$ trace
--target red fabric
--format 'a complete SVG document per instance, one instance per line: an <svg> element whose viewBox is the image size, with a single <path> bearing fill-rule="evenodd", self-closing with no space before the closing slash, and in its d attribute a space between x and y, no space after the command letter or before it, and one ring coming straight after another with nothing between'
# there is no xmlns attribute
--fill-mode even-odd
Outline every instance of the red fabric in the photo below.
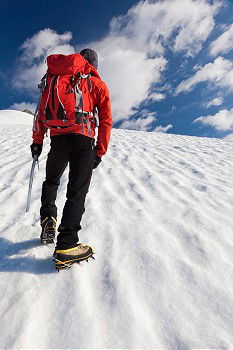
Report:
<svg viewBox="0 0 233 350"><path fill-rule="evenodd" d="M63 75L61 74L74 75L78 73L79 72L83 74L85 70L85 66L88 66L86 61L81 55L77 54L65 55L58 54L54 54L47 57L48 73L52 74L53 75Z"/></svg>
<svg viewBox="0 0 233 350"><path fill-rule="evenodd" d="M61 126L65 124L54 115L52 121L46 121L45 112L45 107L48 105L53 110L51 106L51 98L49 92L53 83L55 83L55 87L54 91L56 92L59 86L59 98L55 93L53 98L54 110L57 110L58 106L60 100L63 101L68 121L66 125L72 125L64 129L54 129L50 128L50 137L66 133L72 133L83 134L94 139L95 133L95 127L93 121L91 124L91 135L89 135L86 124L84 124L84 133L82 130L82 126L78 124L73 125L75 121L75 109L76 103L74 93L67 94L67 88L70 82L69 78L81 70L81 74L92 74L91 79L92 88L90 92L87 79L82 79L81 89L83 92L85 111L89 112L93 111L94 107L98 107L99 125L96 149L97 155L101 157L106 153L109 142L112 125L112 117L110 100L108 88L105 83L101 80L99 75L95 68L88 63L81 55L77 54L67 56L63 55L52 55L47 58L48 66L48 73L47 85L42 96L41 104L38 112L33 130L33 142L42 144L46 128L52 125ZM89 89L88 95L84 90ZM56 79L55 81L51 83L51 79ZM50 75L53 74L59 75L58 79L55 75ZM66 75L69 70L70 76Z"/></svg>

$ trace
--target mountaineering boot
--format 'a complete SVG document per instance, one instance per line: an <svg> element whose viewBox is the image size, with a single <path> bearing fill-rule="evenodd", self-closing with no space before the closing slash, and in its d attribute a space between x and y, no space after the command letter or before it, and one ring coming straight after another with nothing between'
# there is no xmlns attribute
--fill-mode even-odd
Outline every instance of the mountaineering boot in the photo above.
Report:
<svg viewBox="0 0 233 350"><path fill-rule="evenodd" d="M75 246L75 247L68 249L61 250L57 249L56 248L53 256L53 260L55 263L57 271L58 270L65 268L70 268L73 263L78 262L85 260L88 261L88 257L89 259L90 257L94 259L93 255L94 253L93 249L90 246L80 243Z"/></svg>
<svg viewBox="0 0 233 350"><path fill-rule="evenodd" d="M57 220L53 217L46 217L41 223L42 230L40 238L41 238L41 243L44 244L54 243L54 242L56 227Z"/></svg>

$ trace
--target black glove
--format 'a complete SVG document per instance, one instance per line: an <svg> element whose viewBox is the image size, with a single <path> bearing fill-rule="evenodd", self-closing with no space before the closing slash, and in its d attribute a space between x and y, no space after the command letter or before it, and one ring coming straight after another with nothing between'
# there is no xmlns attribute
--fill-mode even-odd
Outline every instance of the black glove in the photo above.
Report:
<svg viewBox="0 0 233 350"><path fill-rule="evenodd" d="M97 167L101 162L102 161L101 157L100 157L96 155L93 166L93 169L97 168Z"/></svg>
<svg viewBox="0 0 233 350"><path fill-rule="evenodd" d="M43 148L42 144L32 143L33 144L30 146L33 159L35 155L36 157L37 155L37 159L39 157L42 151L42 146Z"/></svg>

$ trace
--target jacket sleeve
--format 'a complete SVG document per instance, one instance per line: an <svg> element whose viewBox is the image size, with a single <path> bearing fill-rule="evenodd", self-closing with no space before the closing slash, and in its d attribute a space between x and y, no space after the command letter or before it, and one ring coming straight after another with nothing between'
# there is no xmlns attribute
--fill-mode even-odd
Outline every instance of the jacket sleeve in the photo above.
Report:
<svg viewBox="0 0 233 350"><path fill-rule="evenodd" d="M33 126L32 134L33 142L39 144L43 144L44 136L46 130L39 116L40 114L38 113L34 121Z"/></svg>
<svg viewBox="0 0 233 350"><path fill-rule="evenodd" d="M111 132L112 126L112 119L111 104L110 100L109 91L105 83L101 81L101 85L99 87L98 100L97 104L99 120L99 127L97 141L96 150L96 154L100 157L102 157L107 151L108 146L110 139Z"/></svg>

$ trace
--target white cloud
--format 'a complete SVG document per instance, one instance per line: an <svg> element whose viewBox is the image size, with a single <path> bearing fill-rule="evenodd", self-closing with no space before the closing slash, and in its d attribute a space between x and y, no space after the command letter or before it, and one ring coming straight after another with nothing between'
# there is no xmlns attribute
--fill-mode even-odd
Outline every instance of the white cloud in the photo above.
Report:
<svg viewBox="0 0 233 350"><path fill-rule="evenodd" d="M113 109L114 121L121 120L134 113L136 108L140 105L140 103L148 97L151 84L155 82L159 82L161 77L161 72L165 69L166 61L164 58L160 57L152 59L148 59L145 53L117 46L119 47L111 48L108 44L104 47L95 47L100 54L102 54L102 64L100 70L101 75L108 84L110 89Z"/></svg>
<svg viewBox="0 0 233 350"><path fill-rule="evenodd" d="M220 131L224 131L233 130L233 108L229 110L227 110L225 109L220 111L214 115L210 115L206 116L207 117L202 116L194 120L195 124L197 122L203 123L202 124L211 126L216 129Z"/></svg>
<svg viewBox="0 0 233 350"><path fill-rule="evenodd" d="M220 53L227 53L233 49L233 24L228 27L228 28L224 33L219 36L216 40L211 43L210 48L210 54L213 56L215 56L219 54Z"/></svg>
<svg viewBox="0 0 233 350"><path fill-rule="evenodd" d="M46 66L45 59L48 55L56 53L61 54L70 54L75 52L73 47L68 43L72 39L72 35L69 31L61 35L52 30L47 28L38 32L30 38L29 38L21 45L22 55L20 56L19 65L17 72L14 77L13 84L15 87L29 91L33 92L36 88L38 83L46 71Z"/></svg>
<svg viewBox="0 0 233 350"><path fill-rule="evenodd" d="M146 131L150 128L152 123L156 120L152 115L148 115L150 116L144 118L140 117L136 119L132 120L124 120L120 127L124 129L130 129L135 130Z"/></svg>
<svg viewBox="0 0 233 350"><path fill-rule="evenodd" d="M172 93L173 89L172 84L170 82L166 82L166 83L159 87L156 87L156 90L162 93L163 92L168 93Z"/></svg>
<svg viewBox="0 0 233 350"><path fill-rule="evenodd" d="M221 97L217 97L213 99L212 100L205 103L204 105L207 109L208 108L212 106L219 106L223 104L224 99Z"/></svg>
<svg viewBox="0 0 233 350"><path fill-rule="evenodd" d="M40 59L45 57L50 54L55 53L67 54L74 53L74 48L68 44L72 38L72 32L66 32L63 34L58 34L54 31L48 28L40 31L32 37L26 40L20 47L23 51L23 53L20 57L21 61L31 62L36 59Z"/></svg>
<svg viewBox="0 0 233 350"><path fill-rule="evenodd" d="M111 24L111 32L112 36L121 34L126 40L130 38L131 46L140 51L147 47L147 51L152 54L162 54L164 51L164 46L167 45L174 51L184 51L189 55L193 55L201 49L203 43L214 28L214 16L219 10L221 5L221 1L215 1L212 6L207 0L165 0L161 1L141 1L135 6L128 11L127 15L118 17L113 20Z"/></svg>
<svg viewBox="0 0 233 350"><path fill-rule="evenodd" d="M233 61L228 60L221 57L217 57L213 63L209 63L205 65L196 72L193 76L188 79L181 82L178 86L176 90L176 94L177 94L183 91L190 91L194 88L196 84L207 81L219 87L226 88L233 91Z"/></svg>
<svg viewBox="0 0 233 350"><path fill-rule="evenodd" d="M158 114L155 112L151 112L146 109L144 109L138 113L141 116L135 119L127 120L123 121L123 122L120 127L124 129L130 129L135 130L146 131L150 130L153 125L157 120L156 115ZM166 126L158 126L153 129L154 132L161 132L165 133L174 126L170 124Z"/></svg>
<svg viewBox="0 0 233 350"><path fill-rule="evenodd" d="M15 103L8 108L11 109L20 111L29 110L34 113L36 108L36 104L27 102L22 102L20 103Z"/></svg>
<svg viewBox="0 0 233 350"><path fill-rule="evenodd" d="M174 125L170 124L166 126L165 127L160 125L160 126L157 127L153 130L156 132L160 132L165 133L173 127L173 126Z"/></svg>
<svg viewBox="0 0 233 350"><path fill-rule="evenodd" d="M220 6L220 2L216 2L212 5L206 0L165 0L156 2L146 1L141 1L135 6L130 9L126 15L114 18L111 22L110 31L106 37L100 41L88 44L88 46L93 47L100 54L100 72L110 87L113 105L114 121L125 119L125 116L131 115L143 100L150 98L150 87L155 84L162 81L162 73L166 67L167 60L164 57L167 45L172 50L176 52L181 51L188 55L193 55L201 49L203 43L211 32L214 26L214 16L218 11Z"/></svg>
<svg viewBox="0 0 233 350"><path fill-rule="evenodd" d="M166 95L161 93L157 93L155 92L151 94L150 94L148 98L149 99L153 101L158 102L164 100L166 97Z"/></svg>
<svg viewBox="0 0 233 350"><path fill-rule="evenodd" d="M147 109L144 109L139 112L138 113L140 116L141 117L145 118L149 116L153 117L155 122L156 120L157 113L155 112L151 112Z"/></svg>

